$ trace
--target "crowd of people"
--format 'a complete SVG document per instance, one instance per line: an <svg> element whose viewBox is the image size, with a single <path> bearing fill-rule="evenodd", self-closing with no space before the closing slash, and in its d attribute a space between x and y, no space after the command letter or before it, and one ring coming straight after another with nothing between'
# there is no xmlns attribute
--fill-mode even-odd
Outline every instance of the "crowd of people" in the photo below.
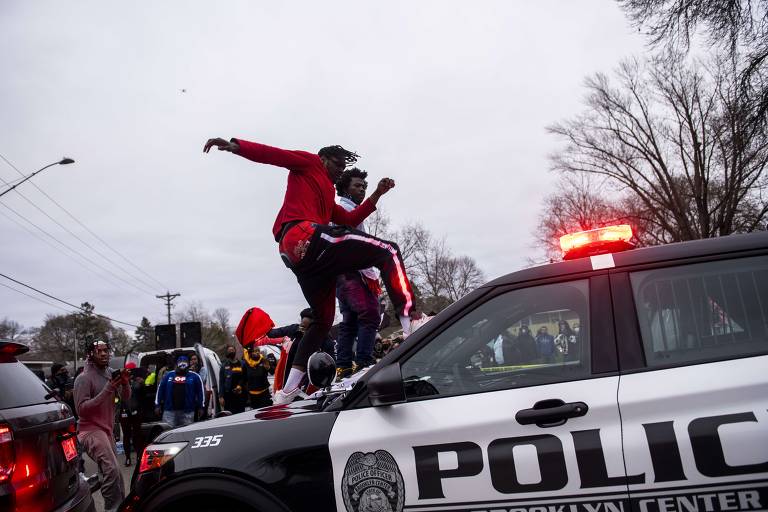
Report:
<svg viewBox="0 0 768 512"><path fill-rule="evenodd" d="M578 323L572 328L567 320L557 321L558 333L554 335L549 333L549 328L546 324L539 326L534 336L528 324L522 323L515 331L498 335L489 345L484 353L478 354L475 363L481 366L510 366L530 364L545 364L564 361L575 361L580 359L580 339L579 334L580 328Z"/></svg>

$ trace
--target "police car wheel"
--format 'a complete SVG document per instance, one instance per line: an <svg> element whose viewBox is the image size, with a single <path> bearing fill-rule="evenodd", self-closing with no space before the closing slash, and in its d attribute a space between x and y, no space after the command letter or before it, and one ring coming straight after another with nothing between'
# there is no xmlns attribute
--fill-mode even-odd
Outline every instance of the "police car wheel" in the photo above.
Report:
<svg viewBox="0 0 768 512"><path fill-rule="evenodd" d="M161 510L171 512L189 512L190 510L210 512L288 512L290 511L268 493L252 483L231 475L191 475L180 479L165 486L149 497L141 506L141 510L146 511Z"/></svg>

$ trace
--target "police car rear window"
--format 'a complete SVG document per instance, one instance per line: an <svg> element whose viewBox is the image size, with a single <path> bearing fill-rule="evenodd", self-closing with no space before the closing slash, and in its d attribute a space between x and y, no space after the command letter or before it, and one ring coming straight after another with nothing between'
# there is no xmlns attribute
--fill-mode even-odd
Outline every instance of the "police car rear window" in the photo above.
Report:
<svg viewBox="0 0 768 512"><path fill-rule="evenodd" d="M651 367L701 362L768 353L768 255L665 268L631 273L631 279L647 363Z"/></svg>
<svg viewBox="0 0 768 512"><path fill-rule="evenodd" d="M28 368L21 363L16 361L10 361L6 362L0 362L0 391L0 409L20 407L48 402L55 401L55 398L45 398L51 392L38 377ZM7 392L12 389L14 392Z"/></svg>

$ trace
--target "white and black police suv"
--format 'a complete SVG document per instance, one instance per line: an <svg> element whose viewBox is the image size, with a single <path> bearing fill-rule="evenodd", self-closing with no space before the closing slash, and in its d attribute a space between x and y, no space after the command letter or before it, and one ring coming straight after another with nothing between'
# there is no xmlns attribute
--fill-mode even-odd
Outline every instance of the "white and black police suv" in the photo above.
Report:
<svg viewBox="0 0 768 512"><path fill-rule="evenodd" d="M146 451L122 511L165 510L399 512L471 511L478 512L705 512L768 510L768 232L632 250L628 227L614 227L564 237L565 261L515 272L486 285L444 310L350 386L330 388L307 400L221 418L164 433Z"/></svg>

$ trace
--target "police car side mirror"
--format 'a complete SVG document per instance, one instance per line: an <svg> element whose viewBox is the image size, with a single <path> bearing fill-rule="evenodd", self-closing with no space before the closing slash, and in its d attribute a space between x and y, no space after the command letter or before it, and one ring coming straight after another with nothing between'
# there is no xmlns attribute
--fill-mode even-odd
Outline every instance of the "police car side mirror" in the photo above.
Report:
<svg viewBox="0 0 768 512"><path fill-rule="evenodd" d="M380 369L368 380L367 385L369 400L373 406L383 406L406 402L405 391L399 362L395 362Z"/></svg>

